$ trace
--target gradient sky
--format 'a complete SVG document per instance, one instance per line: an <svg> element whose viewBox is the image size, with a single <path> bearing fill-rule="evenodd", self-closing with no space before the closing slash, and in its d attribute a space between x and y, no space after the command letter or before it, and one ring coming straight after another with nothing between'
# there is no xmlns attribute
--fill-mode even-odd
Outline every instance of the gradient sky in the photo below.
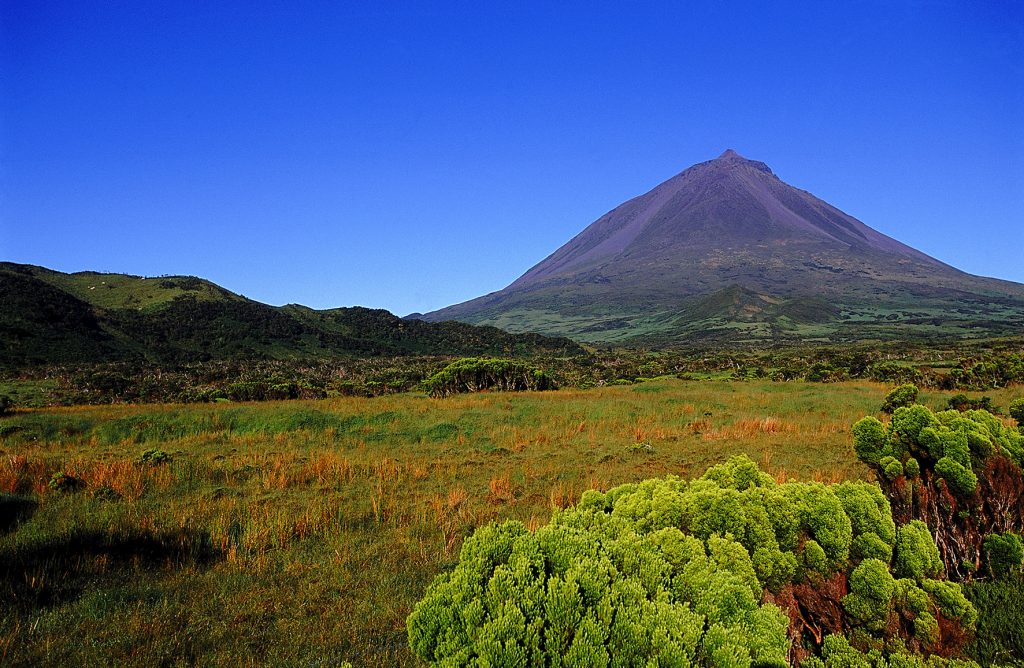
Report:
<svg viewBox="0 0 1024 668"><path fill-rule="evenodd" d="M502 288L611 208L728 147L769 164L783 180L815 194L879 230L968 272L1024 281L1024 2L1003 2L619 2L212 2L0 1L0 259L77 270L199 275L259 301L324 307L364 305L405 313L431 310Z"/></svg>

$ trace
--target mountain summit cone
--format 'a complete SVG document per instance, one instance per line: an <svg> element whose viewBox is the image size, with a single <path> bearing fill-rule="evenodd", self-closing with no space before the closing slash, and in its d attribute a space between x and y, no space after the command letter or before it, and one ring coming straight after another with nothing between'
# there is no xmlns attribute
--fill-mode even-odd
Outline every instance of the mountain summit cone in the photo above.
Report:
<svg viewBox="0 0 1024 668"><path fill-rule="evenodd" d="M973 336L1017 332L1024 324L1024 285L966 274L875 230L807 192L786 184L763 162L746 159L731 148L715 159L695 165L607 213L503 290L422 316L430 321L453 319L507 329L565 335L584 341L659 344L691 342L703 339L739 341L786 340L855 340L871 338Z"/></svg>

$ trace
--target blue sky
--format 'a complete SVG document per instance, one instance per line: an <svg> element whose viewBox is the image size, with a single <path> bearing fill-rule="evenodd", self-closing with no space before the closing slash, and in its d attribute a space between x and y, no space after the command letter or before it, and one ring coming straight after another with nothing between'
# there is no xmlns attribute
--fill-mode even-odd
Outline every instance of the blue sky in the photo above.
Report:
<svg viewBox="0 0 1024 668"><path fill-rule="evenodd" d="M502 288L612 207L728 147L769 164L778 175L892 236L967 271L1024 282L1024 8L1019 2L703 2L630 3L470 2L28 2L0 2L0 258L58 269L200 275L259 301L327 307L359 304L405 313L431 310Z"/></svg>

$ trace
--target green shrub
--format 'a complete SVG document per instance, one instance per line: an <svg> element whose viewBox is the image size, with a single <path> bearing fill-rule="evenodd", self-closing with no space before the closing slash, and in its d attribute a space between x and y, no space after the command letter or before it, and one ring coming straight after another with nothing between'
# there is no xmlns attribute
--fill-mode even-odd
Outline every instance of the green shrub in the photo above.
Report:
<svg viewBox="0 0 1024 668"><path fill-rule="evenodd" d="M916 385L908 383L897 387L888 393L880 409L881 412L891 414L898 408L910 406L916 403L919 390Z"/></svg>
<svg viewBox="0 0 1024 668"><path fill-rule="evenodd" d="M987 536L983 543L983 549L990 572L995 577L1004 577L1014 572L1018 572L1024 560L1024 545L1019 535L1008 532L1002 535L994 533Z"/></svg>
<svg viewBox="0 0 1024 668"><path fill-rule="evenodd" d="M555 385L551 378L542 371L524 362L505 359L464 358L450 364L423 381L423 388L433 397L444 397L459 393L478 392L486 390L515 391L554 389Z"/></svg>
<svg viewBox="0 0 1024 668"><path fill-rule="evenodd" d="M920 582L922 588L931 595L940 612L948 619L958 621L966 628L974 629L977 621L978 614L976 609L965 596L960 586L956 583L929 579L925 579Z"/></svg>
<svg viewBox="0 0 1024 668"><path fill-rule="evenodd" d="M965 649L967 654L984 666L1001 665L1008 666L1020 664L1024 655L1024 575L1018 574L991 581L978 581L965 586L966 595L979 612L975 638Z"/></svg>
<svg viewBox="0 0 1024 668"><path fill-rule="evenodd" d="M868 377L872 380L883 383L890 383L909 384L922 382L922 373L917 369L898 362L890 361L883 361L871 365L867 373Z"/></svg>
<svg viewBox="0 0 1024 668"><path fill-rule="evenodd" d="M947 409L962 412L970 410L984 410L994 414L999 414L999 409L993 406L991 397L985 396L978 398L971 398L961 392L947 399Z"/></svg>
<svg viewBox="0 0 1024 668"><path fill-rule="evenodd" d="M914 520L898 528L895 549L895 558L893 566L893 572L897 577L908 578L919 581L924 578L933 578L939 575L943 567L938 549L926 524L918 520Z"/></svg>
<svg viewBox="0 0 1024 668"><path fill-rule="evenodd" d="M894 480L904 474L904 469L902 464L899 460L892 456L885 456L878 463L887 479Z"/></svg>
<svg viewBox="0 0 1024 668"><path fill-rule="evenodd" d="M142 451L140 458L140 462L144 464L157 465L168 463L171 461L171 456L162 450L153 448Z"/></svg>
<svg viewBox="0 0 1024 668"><path fill-rule="evenodd" d="M713 664L728 665L734 660L785 667L787 619L777 607L758 603L760 593L745 576L751 569L746 552L725 538L705 543L668 530L646 541L620 524L583 532L575 522L561 523L557 519L532 534L518 521L483 527L464 543L456 570L438 577L407 620L411 649L421 659L435 665L490 665L593 666L630 665L688 666L706 656ZM671 563L684 554L687 560Z"/></svg>
<svg viewBox="0 0 1024 668"><path fill-rule="evenodd" d="M847 638L838 634L831 634L825 638L822 644L821 657L810 657L800 664L800 668L977 668L979 664L969 661L932 655L926 659L920 655L903 652L895 652L885 656L877 648L864 652L852 646ZM935 620L932 616L928 615L926 619Z"/></svg>
<svg viewBox="0 0 1024 668"><path fill-rule="evenodd" d="M891 605L896 589L896 582L889 570L887 564L877 559L866 559L854 569L849 578L850 592L842 600L843 607L853 619L870 630L881 631L884 627L891 611Z"/></svg>
<svg viewBox="0 0 1024 668"><path fill-rule="evenodd" d="M854 448L860 460L872 467L898 521L904 525L914 519L922 521L932 531L945 532L934 538L942 548L940 556L947 575L961 581L974 575L973 566L981 561L982 543L989 534L1010 530L1018 534L1024 531L1024 499L1018 492L1024 485L1024 434L1005 426L1000 419L983 410L933 412L923 405L896 408L887 427L871 415L864 418L853 427Z"/></svg>
<svg viewBox="0 0 1024 668"><path fill-rule="evenodd" d="M934 595L911 579L896 580L887 563L897 544L909 573L933 575L935 547L924 525L896 530L887 501L878 486L853 481L831 486L816 483L777 483L746 457L735 457L689 482L671 476L584 494L576 507L554 513L550 523L532 533L517 521L483 527L464 543L456 569L438 576L407 620L410 647L420 659L432 665L644 666L648 665L785 666L790 648L788 616L772 602L775 596L809 596L800 609L819 630L852 631L879 643L891 632L890 619L905 620L888 645L898 649L902 641L936 634L936 621L928 610L952 610L965 625L973 623L972 608L956 597L959 585L938 583ZM833 584L849 580L849 594L838 584L832 605L846 613L841 620L827 612L815 618L816 602ZM802 642L814 643L810 627L796 627ZM814 586L794 590L802 582Z"/></svg>

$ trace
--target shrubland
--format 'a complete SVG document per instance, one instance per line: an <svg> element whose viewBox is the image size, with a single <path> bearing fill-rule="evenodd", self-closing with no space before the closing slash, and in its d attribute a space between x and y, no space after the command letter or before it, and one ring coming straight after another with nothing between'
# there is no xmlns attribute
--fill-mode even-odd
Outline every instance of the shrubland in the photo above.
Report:
<svg viewBox="0 0 1024 668"><path fill-rule="evenodd" d="M693 380L722 380L832 383L860 379L895 385L911 383L928 390L984 391L1024 381L1024 347L1018 338L990 341L953 343L943 346L921 343L848 345L841 347L793 347L767 350L709 349L634 350L609 348L550 350L537 346L531 354L515 348L478 353L540 369L556 386L578 388L637 383L668 375ZM227 360L143 362L129 361L94 364L25 366L0 368L0 394L8 394L19 406L99 404L119 402L173 402L254 401L383 395L423 389L423 382L460 358L452 355L368 354L319 358L274 359L253 357ZM970 402L982 399L965 395L967 408Z"/></svg>

